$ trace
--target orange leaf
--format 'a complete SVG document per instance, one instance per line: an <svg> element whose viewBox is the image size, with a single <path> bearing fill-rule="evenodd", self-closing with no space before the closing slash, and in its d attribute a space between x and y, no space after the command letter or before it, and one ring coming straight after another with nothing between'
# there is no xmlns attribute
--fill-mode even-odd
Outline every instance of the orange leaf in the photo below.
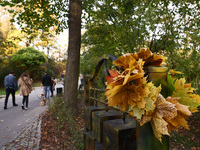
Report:
<svg viewBox="0 0 200 150"><path fill-rule="evenodd" d="M108 69L109 72L111 76L107 75L109 76L106 76L107 83L108 85L112 82L114 81L112 80L120 74L116 71Z"/></svg>

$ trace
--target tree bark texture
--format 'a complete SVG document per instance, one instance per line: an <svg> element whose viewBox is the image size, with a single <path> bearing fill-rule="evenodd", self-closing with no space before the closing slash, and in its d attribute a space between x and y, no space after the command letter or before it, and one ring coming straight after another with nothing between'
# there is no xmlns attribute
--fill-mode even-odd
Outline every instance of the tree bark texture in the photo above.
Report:
<svg viewBox="0 0 200 150"><path fill-rule="evenodd" d="M81 5L81 0L70 0L69 3L69 36L68 53L67 64L65 80L64 97L64 101L67 102L72 103L70 104L76 103L77 95L78 79L79 73L80 59L80 55L81 35L81 14L82 10Z"/></svg>

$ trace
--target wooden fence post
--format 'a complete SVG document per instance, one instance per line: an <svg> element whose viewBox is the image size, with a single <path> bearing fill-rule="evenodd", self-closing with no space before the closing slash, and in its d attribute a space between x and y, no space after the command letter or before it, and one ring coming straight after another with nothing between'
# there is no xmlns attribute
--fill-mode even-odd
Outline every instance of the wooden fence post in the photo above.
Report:
<svg viewBox="0 0 200 150"><path fill-rule="evenodd" d="M138 122L136 127L137 145L137 150L168 150L169 148L169 136L164 135L162 138L162 143L155 137L150 123L149 122L140 127L139 123ZM157 86L161 85L162 87L161 94L166 98L168 95L169 91L167 80L168 67L149 67L148 70L148 79L153 82L155 86Z"/></svg>

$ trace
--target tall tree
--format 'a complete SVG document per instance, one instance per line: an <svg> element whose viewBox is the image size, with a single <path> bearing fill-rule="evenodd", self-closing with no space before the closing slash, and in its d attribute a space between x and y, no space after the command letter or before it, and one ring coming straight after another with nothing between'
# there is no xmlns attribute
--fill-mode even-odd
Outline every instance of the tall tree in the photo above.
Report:
<svg viewBox="0 0 200 150"><path fill-rule="evenodd" d="M77 98L77 95L73 93L77 93L78 81L79 72L80 54L81 33L81 15L82 9L81 4L81 0L70 0L69 3L69 40L68 53L67 66L66 73L65 88L64 97L65 101L69 101L70 103L74 103Z"/></svg>

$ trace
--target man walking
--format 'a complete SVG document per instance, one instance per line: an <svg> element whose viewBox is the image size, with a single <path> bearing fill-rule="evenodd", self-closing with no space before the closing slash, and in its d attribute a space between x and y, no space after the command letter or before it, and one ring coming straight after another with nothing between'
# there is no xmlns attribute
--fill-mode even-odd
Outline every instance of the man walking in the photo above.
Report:
<svg viewBox="0 0 200 150"><path fill-rule="evenodd" d="M8 109L7 108L8 99L11 92L12 96L12 100L13 106L18 106L18 104L16 104L15 99L15 91L19 90L18 89L18 86L16 77L14 76L15 72L13 71L11 71L9 75L7 75L4 79L4 84L6 92L6 95L4 105L4 109Z"/></svg>
<svg viewBox="0 0 200 150"><path fill-rule="evenodd" d="M45 71L45 74L42 79L42 83L44 87L44 97L47 99L49 99L50 95L51 79L51 78L47 73L47 71Z"/></svg>

